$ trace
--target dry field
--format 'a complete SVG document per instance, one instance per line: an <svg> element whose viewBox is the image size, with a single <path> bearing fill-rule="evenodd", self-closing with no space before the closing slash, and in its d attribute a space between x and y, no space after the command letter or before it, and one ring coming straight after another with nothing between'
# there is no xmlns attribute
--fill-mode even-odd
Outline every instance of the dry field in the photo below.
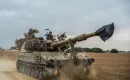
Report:
<svg viewBox="0 0 130 80"><path fill-rule="evenodd" d="M82 53L85 54L91 57L95 58L95 64L94 62L93 66L95 69L97 74L96 78L98 79L96 80L130 80L130 54L111 54L95 53ZM33 78L22 74L17 72L15 65L17 56L18 55L17 52L11 52L8 51L4 52L0 52L0 80L37 80ZM64 80L66 80L65 78Z"/></svg>
<svg viewBox="0 0 130 80"><path fill-rule="evenodd" d="M107 53L109 54L97 53L87 53L88 56L95 58L95 61L94 66L97 72L97 76L98 80L130 80L130 54L113 54Z"/></svg>

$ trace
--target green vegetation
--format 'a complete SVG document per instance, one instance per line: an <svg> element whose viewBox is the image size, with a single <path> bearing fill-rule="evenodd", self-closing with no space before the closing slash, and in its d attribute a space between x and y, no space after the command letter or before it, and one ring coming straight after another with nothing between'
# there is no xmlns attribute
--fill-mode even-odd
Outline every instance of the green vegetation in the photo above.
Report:
<svg viewBox="0 0 130 80"><path fill-rule="evenodd" d="M104 51L100 48L86 48L76 47L74 48L75 52L89 52L102 53L107 53L105 52L114 53L118 53L120 52L116 49L113 49L109 51L109 50ZM124 52L123 50L122 52Z"/></svg>
<svg viewBox="0 0 130 80"><path fill-rule="evenodd" d="M98 48L93 48L92 47L91 52L102 53L104 52L102 49Z"/></svg>
<svg viewBox="0 0 130 80"><path fill-rule="evenodd" d="M112 48L111 53L117 53L120 52L116 49L113 49Z"/></svg>
<svg viewBox="0 0 130 80"><path fill-rule="evenodd" d="M92 48L87 48L75 47L74 51L75 50L77 52L90 52L103 53L104 51L102 49L98 48L94 48L90 49Z"/></svg>

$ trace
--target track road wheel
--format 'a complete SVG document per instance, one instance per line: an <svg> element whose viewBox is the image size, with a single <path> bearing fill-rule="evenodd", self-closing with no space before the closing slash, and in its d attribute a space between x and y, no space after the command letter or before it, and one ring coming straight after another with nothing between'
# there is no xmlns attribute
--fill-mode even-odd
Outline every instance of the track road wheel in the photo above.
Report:
<svg viewBox="0 0 130 80"><path fill-rule="evenodd" d="M31 76L33 76L33 67L31 67Z"/></svg>
<svg viewBox="0 0 130 80"><path fill-rule="evenodd" d="M21 68L21 72L24 73L24 65L22 65Z"/></svg>
<svg viewBox="0 0 130 80"><path fill-rule="evenodd" d="M35 77L35 69L34 67L32 71L33 73L33 77Z"/></svg>
<svg viewBox="0 0 130 80"><path fill-rule="evenodd" d="M41 79L39 80L43 79L43 70L40 68L38 71L38 79Z"/></svg>
<svg viewBox="0 0 130 80"><path fill-rule="evenodd" d="M27 74L28 70L26 65L25 67L25 69L24 73Z"/></svg>
<svg viewBox="0 0 130 80"><path fill-rule="evenodd" d="M35 71L34 76L36 79L38 75L38 73L37 68L34 68L34 73Z"/></svg>
<svg viewBox="0 0 130 80"><path fill-rule="evenodd" d="M28 73L27 73L30 77L31 73L31 69L28 65Z"/></svg>
<svg viewBox="0 0 130 80"><path fill-rule="evenodd" d="M23 73L26 74L26 66L24 64L23 69Z"/></svg>

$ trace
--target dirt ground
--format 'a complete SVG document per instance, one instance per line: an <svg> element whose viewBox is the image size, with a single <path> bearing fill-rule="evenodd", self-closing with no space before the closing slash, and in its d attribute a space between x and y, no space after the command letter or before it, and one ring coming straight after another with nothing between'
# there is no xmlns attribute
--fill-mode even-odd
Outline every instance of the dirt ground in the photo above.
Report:
<svg viewBox="0 0 130 80"><path fill-rule="evenodd" d="M130 80L130 54L111 54L107 53L109 54L99 53L81 53L86 55L92 57L96 60L95 61L93 65L93 66L95 69L97 74L96 79L99 80ZM33 78L22 74L17 72L15 62L16 64L16 60L17 58L18 52L14 51L13 52L7 51L3 51L5 52L0 51L0 80L37 80ZM65 78L64 80L66 80Z"/></svg>
<svg viewBox="0 0 130 80"><path fill-rule="evenodd" d="M130 80L130 54L122 54L124 53L116 54L117 53L112 54L108 53L109 54L99 53L87 53L87 55L94 58L95 59L95 63L93 64L97 72L97 76L98 80Z"/></svg>
<svg viewBox="0 0 130 80"><path fill-rule="evenodd" d="M0 80L37 80L33 78L22 74L17 72L16 67L16 59L18 54L19 53L14 51L12 52L8 52L10 51L2 52L4 51L0 52Z"/></svg>

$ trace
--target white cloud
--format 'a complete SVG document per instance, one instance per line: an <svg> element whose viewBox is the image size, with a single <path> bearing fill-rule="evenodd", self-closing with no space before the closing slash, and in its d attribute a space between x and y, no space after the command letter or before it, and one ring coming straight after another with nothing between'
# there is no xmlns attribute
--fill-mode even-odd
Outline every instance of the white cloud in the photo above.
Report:
<svg viewBox="0 0 130 80"><path fill-rule="evenodd" d="M0 12L0 16L16 16L17 14L15 11L11 10L1 10Z"/></svg>
<svg viewBox="0 0 130 80"><path fill-rule="evenodd" d="M122 30L124 29L120 30L115 34L114 34L112 39L115 40L125 40L123 41L128 40L130 41L130 30L128 29L126 29Z"/></svg>

